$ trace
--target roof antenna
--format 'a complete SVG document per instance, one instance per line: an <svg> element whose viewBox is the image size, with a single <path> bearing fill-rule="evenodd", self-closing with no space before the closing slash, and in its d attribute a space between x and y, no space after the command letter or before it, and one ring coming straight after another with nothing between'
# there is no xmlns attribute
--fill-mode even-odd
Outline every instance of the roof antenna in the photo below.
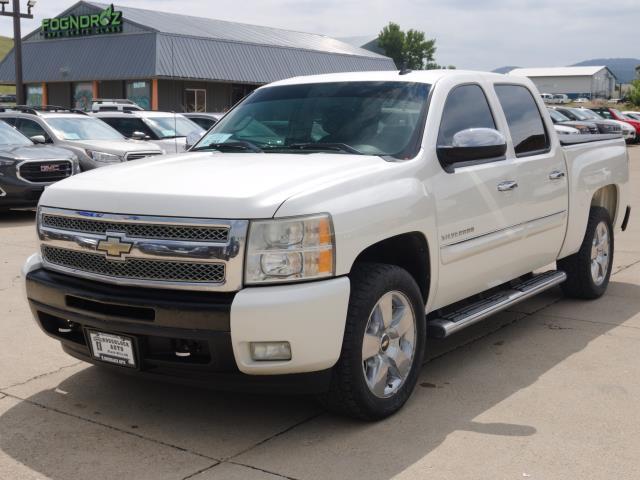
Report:
<svg viewBox="0 0 640 480"><path fill-rule="evenodd" d="M401 64L401 67L399 71L399 75L405 75L412 72L412 70L407 68L406 64L406 60L403 60Z"/></svg>

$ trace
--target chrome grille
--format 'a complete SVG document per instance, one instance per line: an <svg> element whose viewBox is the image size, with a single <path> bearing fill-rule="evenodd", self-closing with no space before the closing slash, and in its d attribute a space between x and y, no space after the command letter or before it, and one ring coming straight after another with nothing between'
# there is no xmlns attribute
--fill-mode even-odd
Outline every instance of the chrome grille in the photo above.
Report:
<svg viewBox="0 0 640 480"><path fill-rule="evenodd" d="M121 261L108 260L104 255L77 251L43 245L42 250L43 259L55 265L109 277L127 278L141 280L166 281L176 281L194 283L220 283L224 281L225 275L225 265L220 263L202 263L171 261L154 260L131 258Z"/></svg>
<svg viewBox="0 0 640 480"><path fill-rule="evenodd" d="M132 238L146 238L176 240L208 242L227 242L229 231L228 227L167 225L136 223L115 222L45 214L42 217L42 226L63 230L97 234L104 234L108 232L121 232Z"/></svg>
<svg viewBox="0 0 640 480"><path fill-rule="evenodd" d="M128 161L135 160L151 156L161 155L161 152L155 151L151 151L153 152L130 152L126 154L125 155L125 160Z"/></svg>
<svg viewBox="0 0 640 480"><path fill-rule="evenodd" d="M49 183L61 180L70 176L73 174L73 166L71 162L67 160L47 160L43 161L28 161L21 163L18 167L18 176L26 181L34 183Z"/></svg>

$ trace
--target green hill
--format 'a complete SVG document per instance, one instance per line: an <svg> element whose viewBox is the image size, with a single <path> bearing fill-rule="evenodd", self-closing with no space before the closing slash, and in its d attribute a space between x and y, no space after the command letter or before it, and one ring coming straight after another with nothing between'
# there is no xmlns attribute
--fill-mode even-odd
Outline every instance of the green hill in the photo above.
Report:
<svg viewBox="0 0 640 480"><path fill-rule="evenodd" d="M4 58L9 51L13 48L13 39L8 37L0 36L0 60ZM0 85L0 94L15 93L15 86Z"/></svg>

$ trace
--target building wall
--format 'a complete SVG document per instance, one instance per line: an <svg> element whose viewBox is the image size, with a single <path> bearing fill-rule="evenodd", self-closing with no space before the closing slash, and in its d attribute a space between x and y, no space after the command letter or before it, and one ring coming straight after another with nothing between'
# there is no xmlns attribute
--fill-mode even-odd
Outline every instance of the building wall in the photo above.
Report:
<svg viewBox="0 0 640 480"><path fill-rule="evenodd" d="M185 95L186 89L204 89L206 92L206 111L211 112L222 112L232 106L232 93L233 85L229 83L205 82L178 80L158 80L159 110L181 112L185 111Z"/></svg>
<svg viewBox="0 0 640 480"><path fill-rule="evenodd" d="M71 84L68 82L53 82L47 84L48 103L51 105L54 105L67 108L71 108Z"/></svg>
<svg viewBox="0 0 640 480"><path fill-rule="evenodd" d="M610 98L615 93L615 78L607 69L603 69L592 76L567 76L529 77L533 82L541 93L562 94L566 94L571 98L583 97L596 98Z"/></svg>
<svg viewBox="0 0 640 480"><path fill-rule="evenodd" d="M98 90L100 98L123 99L125 94L124 82L117 80L115 81L103 81L99 82Z"/></svg>

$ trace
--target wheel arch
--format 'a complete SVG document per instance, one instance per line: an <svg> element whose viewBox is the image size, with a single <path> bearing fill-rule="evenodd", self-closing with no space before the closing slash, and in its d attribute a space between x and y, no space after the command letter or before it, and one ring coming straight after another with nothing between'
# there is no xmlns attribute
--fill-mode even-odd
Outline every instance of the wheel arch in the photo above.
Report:
<svg viewBox="0 0 640 480"><path fill-rule="evenodd" d="M423 233L415 231L392 236L379 241L369 246L359 253L352 265L351 271L357 263L368 262L373 262L391 264L407 270L417 283L426 305L429 293L431 270L428 241Z"/></svg>
<svg viewBox="0 0 640 480"><path fill-rule="evenodd" d="M590 207L594 207L595 206L604 208L609 214L610 219L613 225L616 225L616 222L619 209L619 196L618 187L614 184L608 184L608 185L601 187L597 190L594 193L591 200Z"/></svg>

